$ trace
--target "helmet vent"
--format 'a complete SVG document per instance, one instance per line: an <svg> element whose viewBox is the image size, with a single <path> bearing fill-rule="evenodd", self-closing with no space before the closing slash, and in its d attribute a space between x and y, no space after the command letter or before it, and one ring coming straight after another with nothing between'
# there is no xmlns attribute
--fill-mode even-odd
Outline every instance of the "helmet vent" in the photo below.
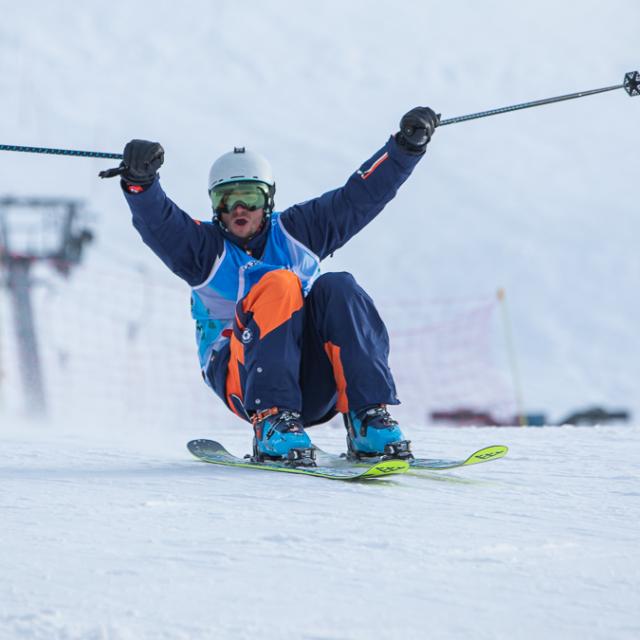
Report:
<svg viewBox="0 0 640 640"><path fill-rule="evenodd" d="M245 147L235 147L234 145L234 154L245 153Z"/></svg>

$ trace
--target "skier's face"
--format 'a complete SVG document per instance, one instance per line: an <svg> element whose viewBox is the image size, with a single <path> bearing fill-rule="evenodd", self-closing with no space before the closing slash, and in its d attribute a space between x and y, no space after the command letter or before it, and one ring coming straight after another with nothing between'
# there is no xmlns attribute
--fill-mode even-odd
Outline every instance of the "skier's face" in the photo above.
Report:
<svg viewBox="0 0 640 640"><path fill-rule="evenodd" d="M244 239L249 238L257 234L261 227L264 215L264 209L260 208L252 211L241 204L237 204L230 213L220 213L223 223L230 232L236 236Z"/></svg>

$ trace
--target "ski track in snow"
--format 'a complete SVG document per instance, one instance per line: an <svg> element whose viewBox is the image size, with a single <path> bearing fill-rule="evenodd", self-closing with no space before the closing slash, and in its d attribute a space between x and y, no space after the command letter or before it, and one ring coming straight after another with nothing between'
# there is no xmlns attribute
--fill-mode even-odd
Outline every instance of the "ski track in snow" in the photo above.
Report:
<svg viewBox="0 0 640 640"><path fill-rule="evenodd" d="M486 444L505 443L512 449L506 459L464 470L404 476L391 480L349 483L215 467L192 459L183 447L190 436L216 436L238 454L248 447L248 431L236 425L210 434L159 433L92 437L92 433L59 435L27 428L6 439L0 458L0 544L0 638L60 639L217 638L302 638L316 640L368 638L384 625L403 637L472 638L637 638L640 634L637 601L640 580L638 550L640 429L632 427L517 429L410 429L417 453L433 457L458 457ZM342 429L322 428L312 430L314 442L333 451L343 448Z"/></svg>

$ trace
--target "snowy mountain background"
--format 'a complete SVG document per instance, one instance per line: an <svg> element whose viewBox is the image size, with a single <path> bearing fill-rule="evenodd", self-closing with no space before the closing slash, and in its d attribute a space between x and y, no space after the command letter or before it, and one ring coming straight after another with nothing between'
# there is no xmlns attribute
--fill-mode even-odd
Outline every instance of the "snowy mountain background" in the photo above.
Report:
<svg viewBox="0 0 640 640"><path fill-rule="evenodd" d="M620 83L625 72L637 68L634 18L640 10L634 2L615 2L604 8L597 3L517 6L503 3L410 4L398 10L387 4L351 3L348 8L331 2L322 7L284 2L238 8L230 3L188 3L179 9L168 3L111 3L109 9L60 3L46 7L28 2L3 12L1 49L4 143L122 152L124 142L135 137L161 140L167 152L161 180L169 195L195 217L209 218L206 177L212 159L236 145L247 145L269 156L277 174L277 204L281 208L336 187L396 129L399 118L411 106L428 103L447 117L564 93ZM382 215L323 266L327 270L351 270L377 301L397 295L410 300L471 296L507 288L527 408L547 411L556 419L576 408L594 404L639 408L640 341L634 336L640 304L636 291L640 269L636 240L639 223L635 198L638 103L621 91L441 129L417 171ZM111 163L95 160L4 153L0 159L5 193L84 197L98 217L98 241L90 259L111 268L115 249L120 257L148 265L157 280L180 284L139 241L115 181L98 181L96 173Z"/></svg>
<svg viewBox="0 0 640 640"><path fill-rule="evenodd" d="M369 637L387 623L407 637L562 638L635 638L640 632L637 607L638 428L431 431L416 421L406 426L421 455L453 457L498 440L512 447L511 457L467 474L446 474L440 482L411 477L377 487L234 475L188 461L182 446L190 436L221 437L238 454L247 448L247 431L216 405L199 378L196 362L165 357L193 349L186 288L140 243L117 183L96 178L112 162L0 152L1 194L84 198L95 215L96 239L81 270L36 294L53 339L95 355L72 386L48 379L48 390L67 415L44 428L19 421L15 370L6 371L0 427L3 438L0 585L0 636L32 638ZM120 152L130 138L159 140L167 151L161 177L166 192L195 218L209 218L206 176L213 158L239 144L268 155L276 171L279 209L338 186L395 131L402 113L418 104L429 105L447 117L621 82L624 73L638 68L638 2L506 2L306 3L208 2L12 3L0 0L0 143ZM404 299L409 319L429 300L469 299L506 288L527 409L547 411L554 420L576 408L597 404L640 412L639 251L637 131L640 102L622 91L438 129L426 157L382 215L324 265L325 270L350 270L380 305ZM130 394L129 407L155 406L163 416L151 422L109 411L115 397ZM113 337L115 310L145 336L133 352ZM6 296L2 296L3 368L14 355ZM317 444L340 449L343 436L338 429L313 432ZM162 371L179 367L186 385L172 392ZM47 306L53 286L71 300L64 308Z"/></svg>

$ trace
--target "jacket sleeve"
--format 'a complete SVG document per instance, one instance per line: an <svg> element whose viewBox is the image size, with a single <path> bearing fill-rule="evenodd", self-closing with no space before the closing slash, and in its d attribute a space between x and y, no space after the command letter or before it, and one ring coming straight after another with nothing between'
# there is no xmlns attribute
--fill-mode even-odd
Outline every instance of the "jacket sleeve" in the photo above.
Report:
<svg viewBox="0 0 640 640"><path fill-rule="evenodd" d="M172 271L193 287L206 281L217 258L223 253L224 241L213 225L200 222L191 218L166 196L157 178L150 187L141 193L136 194L124 193L132 214L133 225L139 232L143 240Z"/></svg>
<svg viewBox="0 0 640 640"><path fill-rule="evenodd" d="M422 156L408 154L396 144L395 138L391 137L385 146L364 163L348 180L343 187L328 192L319 197L288 208L281 215L281 219L287 231L296 239L313 251L319 258L323 259L342 246L380 213L384 207L396 194L398 189L409 176Z"/></svg>

